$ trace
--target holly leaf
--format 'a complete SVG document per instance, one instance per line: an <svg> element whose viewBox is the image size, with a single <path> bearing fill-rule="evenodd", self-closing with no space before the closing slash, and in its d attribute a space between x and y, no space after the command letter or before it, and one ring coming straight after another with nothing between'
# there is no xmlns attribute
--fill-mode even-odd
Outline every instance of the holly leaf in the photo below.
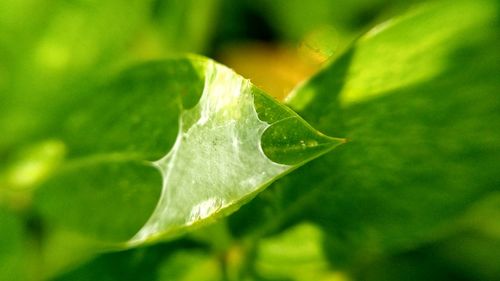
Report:
<svg viewBox="0 0 500 281"><path fill-rule="evenodd" d="M44 113L51 121L39 135L14 153L1 178L5 191L20 190L27 205L32 204L49 230L75 233L102 246L131 246L176 236L192 228L233 212L277 178L339 145L343 140L328 137L315 130L295 113L277 102L229 69L210 60L195 56L145 64L131 68L102 84L72 96L63 108Z"/></svg>

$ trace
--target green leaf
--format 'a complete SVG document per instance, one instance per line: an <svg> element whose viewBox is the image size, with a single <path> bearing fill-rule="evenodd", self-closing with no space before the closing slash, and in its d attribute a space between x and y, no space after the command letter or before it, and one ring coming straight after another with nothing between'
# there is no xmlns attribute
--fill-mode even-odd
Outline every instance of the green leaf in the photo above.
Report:
<svg viewBox="0 0 500 281"><path fill-rule="evenodd" d="M291 222L303 219L313 220L329 233L325 239L331 261L338 265L348 266L367 261L378 255L409 249L426 241L432 241L454 230L448 226L465 213L471 204L488 195L500 185L498 174L500 105L498 97L500 57L498 51L498 3L494 1L454 1L424 4L407 15L389 21L365 34L341 57L330 64L294 92L288 100L289 104L316 127L330 134L345 136L349 141L335 152L307 165L280 181L232 219L232 227L238 234L249 233L259 236L280 230ZM239 222L251 219L260 225L244 225Z"/></svg>
<svg viewBox="0 0 500 281"><path fill-rule="evenodd" d="M159 273L158 280L195 281L214 281L223 280L223 276L219 262L215 256L211 256L199 250L192 250L190 251L181 251L173 255L166 260L158 267Z"/></svg>
<svg viewBox="0 0 500 281"><path fill-rule="evenodd" d="M340 272L333 272L323 249L324 237L322 230L315 225L310 223L303 223L289 228L282 233L259 241L255 261L255 269L258 275L265 280L295 280L299 281L304 280L349 280Z"/></svg>
<svg viewBox="0 0 500 281"><path fill-rule="evenodd" d="M325 136L313 129L291 110L281 105L227 68L204 58L191 57L144 64L127 70L99 86L91 87L72 96L64 106L44 113L50 120L45 128L27 145L12 148L13 153L0 180L3 192L8 193L17 190L28 202L33 201L35 212L40 214L49 231L72 233L100 246L130 246L178 235L198 225L234 211L277 178L340 144L341 140Z"/></svg>

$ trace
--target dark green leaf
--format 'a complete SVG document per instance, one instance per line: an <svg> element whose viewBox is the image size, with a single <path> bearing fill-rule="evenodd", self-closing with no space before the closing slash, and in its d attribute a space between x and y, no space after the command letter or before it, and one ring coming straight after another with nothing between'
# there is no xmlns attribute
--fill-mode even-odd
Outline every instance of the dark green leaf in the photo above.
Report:
<svg viewBox="0 0 500 281"><path fill-rule="evenodd" d="M293 221L305 218L315 221L327 231L326 243L332 261L339 265L368 260L375 255L408 249L427 241L437 239L453 229L447 227L466 212L469 206L500 186L498 175L500 104L498 97L500 56L498 50L498 3L494 1L454 1L426 4L408 14L377 27L362 37L340 58L326 67L292 94L287 102L314 125L327 133L346 137L349 141L338 150L300 169L263 194L247 208L236 215L232 224L235 230L260 235L278 230ZM238 223L248 218L260 224L246 226Z"/></svg>

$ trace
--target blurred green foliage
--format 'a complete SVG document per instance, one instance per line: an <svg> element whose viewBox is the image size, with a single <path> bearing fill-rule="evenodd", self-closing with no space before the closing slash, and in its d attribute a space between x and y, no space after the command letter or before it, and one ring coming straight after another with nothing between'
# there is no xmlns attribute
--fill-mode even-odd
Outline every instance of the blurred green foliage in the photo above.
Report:
<svg viewBox="0 0 500 281"><path fill-rule="evenodd" d="M423 280L500 280L500 207L499 182L500 60L500 4L497 0L425 1L371 0L341 1L161 0L105 1L83 0L1 0L0 5L0 280ZM158 157L174 144L179 109L167 94L180 92L193 105L203 88L203 78L189 62L148 62L188 52L223 58L227 46L257 42L273 46L287 46L329 59L319 72L294 90L284 101L315 127L330 135L349 138L348 143L275 182L248 204L229 217L171 241L122 251L103 247L100 240L126 239L146 220L159 196L159 176L138 160ZM62 172L57 169L69 154L105 151L111 147L138 152L124 163L110 167L104 164L83 168L77 165ZM310 157L302 154L273 154L273 144L280 148L280 136L289 134L295 142L310 132L301 122L290 121L263 136L264 150L273 160L293 164ZM260 119L268 120L292 113L263 94L255 96ZM269 69L274 57L267 52L254 74L273 77ZM35 186L57 171L58 176L35 190ZM303 78L300 65L287 69ZM235 51L245 64L247 53ZM136 115L141 115L141 126L133 122ZM106 190L99 186L114 186L118 189ZM128 180L115 182L123 174Z"/></svg>

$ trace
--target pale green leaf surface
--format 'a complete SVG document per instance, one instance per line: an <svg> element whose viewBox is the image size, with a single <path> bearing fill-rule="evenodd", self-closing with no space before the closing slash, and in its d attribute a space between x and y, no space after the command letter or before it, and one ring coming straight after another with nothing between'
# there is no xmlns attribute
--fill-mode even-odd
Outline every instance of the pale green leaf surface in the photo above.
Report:
<svg viewBox="0 0 500 281"><path fill-rule="evenodd" d="M205 86L199 102L196 106L181 113L180 122L180 132L172 149L166 156L154 163L161 171L163 178L162 196L153 214L147 223L133 239L131 243L141 242L164 232L176 231L180 228L192 225L234 205L236 198L244 198L256 192L261 186L265 186L277 176L289 170L291 166L274 163L263 153L260 145L262 133L270 126L259 119L255 107L250 83L242 78L235 76L231 70L212 64L206 65ZM295 120L297 116L288 116L279 120L275 123L290 117Z"/></svg>
<svg viewBox="0 0 500 281"><path fill-rule="evenodd" d="M232 219L233 230L238 233L252 233L255 237L279 230L291 222L305 218L318 223L328 234L325 239L330 259L334 264L347 266L368 261L374 256L412 248L426 241L433 241L454 229L447 227L465 213L472 204L500 186L498 178L500 104L498 98L500 57L498 51L498 3L494 1L452 1L426 4L406 15L383 24L359 39L343 56L330 64L294 92L287 102L316 127L330 134L345 136L349 141L335 152L307 165L266 191ZM244 225L238 222L246 220L258 223Z"/></svg>

